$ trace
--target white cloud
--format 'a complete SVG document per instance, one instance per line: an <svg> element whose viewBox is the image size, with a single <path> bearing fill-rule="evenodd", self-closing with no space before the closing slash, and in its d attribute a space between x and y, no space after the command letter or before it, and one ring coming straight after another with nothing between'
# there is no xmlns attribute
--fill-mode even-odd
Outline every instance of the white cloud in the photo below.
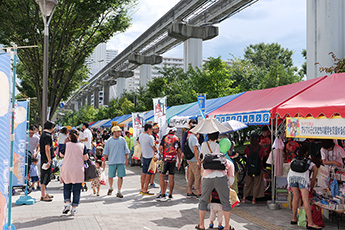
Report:
<svg viewBox="0 0 345 230"><path fill-rule="evenodd" d="M237 57L243 55L244 48L251 44L263 42L267 43L276 42L280 43L283 47L294 51L294 64L300 66L304 61L301 55L301 51L306 48L306 0L259 0L258 2L219 24L220 33L219 36L203 43L203 58L220 56L224 59L231 59L230 53ZM121 52L124 49L130 44L142 33L176 4L179 0L141 0L133 17L133 25L124 33L117 35L109 41L108 48L117 49ZM183 45L179 45L172 50L163 55L166 56L183 57Z"/></svg>

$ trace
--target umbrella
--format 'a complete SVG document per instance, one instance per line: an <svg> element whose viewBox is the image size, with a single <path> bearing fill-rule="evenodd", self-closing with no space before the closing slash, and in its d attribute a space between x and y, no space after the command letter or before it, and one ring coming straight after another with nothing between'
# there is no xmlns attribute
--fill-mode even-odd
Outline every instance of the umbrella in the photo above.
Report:
<svg viewBox="0 0 345 230"><path fill-rule="evenodd" d="M208 134L216 132L225 133L230 131L229 128L226 127L220 123L217 119L211 118L208 118L204 119L195 127L190 131L193 133Z"/></svg>
<svg viewBox="0 0 345 230"><path fill-rule="evenodd" d="M234 132L248 127L247 125L241 122L234 120L229 120L231 121L227 121L220 123L231 130L229 131L227 132Z"/></svg>

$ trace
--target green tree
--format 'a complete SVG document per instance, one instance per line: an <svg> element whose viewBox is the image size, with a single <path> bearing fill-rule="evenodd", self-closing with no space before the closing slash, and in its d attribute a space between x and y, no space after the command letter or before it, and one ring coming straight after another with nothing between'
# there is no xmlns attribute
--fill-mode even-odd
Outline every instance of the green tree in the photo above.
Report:
<svg viewBox="0 0 345 230"><path fill-rule="evenodd" d="M329 74L337 73L341 73L345 72L345 58L337 58L335 54L332 52L331 52L328 54L332 57L334 65L329 67L320 67L320 72L324 72L323 71ZM315 63L318 64L320 63Z"/></svg>
<svg viewBox="0 0 345 230"><path fill-rule="evenodd" d="M299 69L298 73L301 77L305 77L307 72L307 61L305 61L302 65L300 71ZM305 60L307 60L307 53L306 49L303 49L301 53Z"/></svg>
<svg viewBox="0 0 345 230"><path fill-rule="evenodd" d="M48 97L48 105L51 109L50 117L52 116L61 100L66 100L87 76L87 71L85 67L85 60L92 52L97 45L110 39L115 33L124 31L130 26L130 21L129 12L137 0L109 0L105 1L93 0L82 1L78 0L60 0L50 25L49 56L49 65L48 74L49 78ZM0 5L2 11L0 15L0 44L10 45L14 42L18 45L39 45L39 48L23 49L18 50L18 55L22 65L19 77L22 81L22 86L18 89L23 93L37 98L38 102L38 110L41 113L43 54L43 48L44 28L38 5L34 0L13 0L9 1L1 0Z"/></svg>

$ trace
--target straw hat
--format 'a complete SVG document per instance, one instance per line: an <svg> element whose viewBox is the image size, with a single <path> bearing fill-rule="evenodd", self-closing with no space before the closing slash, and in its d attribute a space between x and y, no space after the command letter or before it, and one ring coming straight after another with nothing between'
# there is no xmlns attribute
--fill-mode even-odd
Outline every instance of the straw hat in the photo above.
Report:
<svg viewBox="0 0 345 230"><path fill-rule="evenodd" d="M118 126L114 126L111 128L111 132L122 131L120 127Z"/></svg>

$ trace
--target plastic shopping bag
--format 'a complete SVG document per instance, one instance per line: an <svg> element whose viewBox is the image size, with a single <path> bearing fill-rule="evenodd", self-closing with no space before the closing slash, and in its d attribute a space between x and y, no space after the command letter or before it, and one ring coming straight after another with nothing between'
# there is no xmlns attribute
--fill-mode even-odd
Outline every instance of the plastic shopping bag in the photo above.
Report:
<svg viewBox="0 0 345 230"><path fill-rule="evenodd" d="M106 185L106 180L107 180L105 172L103 171L101 175L100 185L101 184L102 185Z"/></svg>
<svg viewBox="0 0 345 230"><path fill-rule="evenodd" d="M305 227L306 227L306 213L304 208L299 208L298 211L298 226Z"/></svg>
<svg viewBox="0 0 345 230"><path fill-rule="evenodd" d="M140 160L141 158L142 151L141 146L139 143L137 143L134 148L134 153L132 159L136 160Z"/></svg>
<svg viewBox="0 0 345 230"><path fill-rule="evenodd" d="M149 167L148 172L152 174L156 173L157 167L156 162L152 159Z"/></svg>
<svg viewBox="0 0 345 230"><path fill-rule="evenodd" d="M233 209L240 201L237 195L236 191L230 188L230 202L232 206Z"/></svg>

